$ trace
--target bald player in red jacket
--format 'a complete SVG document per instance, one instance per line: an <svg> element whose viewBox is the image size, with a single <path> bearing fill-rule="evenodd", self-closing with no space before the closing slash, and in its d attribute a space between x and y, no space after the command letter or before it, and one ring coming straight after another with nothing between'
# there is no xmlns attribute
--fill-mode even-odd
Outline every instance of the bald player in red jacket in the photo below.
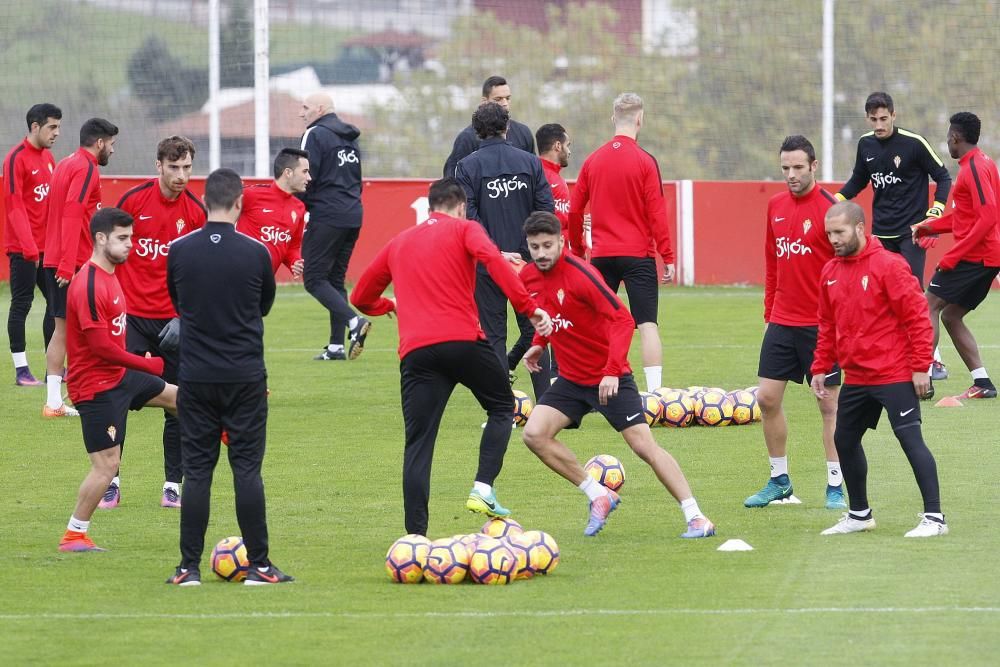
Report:
<svg viewBox="0 0 1000 667"><path fill-rule="evenodd" d="M506 372L479 325L474 296L477 262L481 262L517 312L527 316L540 334L551 334L551 320L522 285L511 265L478 222L465 219L466 193L456 179L446 178L432 184L429 193L430 219L401 233L384 246L363 274L351 295L352 304L367 315L379 315L396 312L399 321L401 390L405 433L403 476L405 526L408 533L427 534L431 465L436 437L445 407L456 384L466 385L489 415L480 440L479 467L465 508L494 517L510 516L511 512L498 503L493 484L501 469L512 426L513 400ZM380 296L391 282L394 286L394 299Z"/></svg>

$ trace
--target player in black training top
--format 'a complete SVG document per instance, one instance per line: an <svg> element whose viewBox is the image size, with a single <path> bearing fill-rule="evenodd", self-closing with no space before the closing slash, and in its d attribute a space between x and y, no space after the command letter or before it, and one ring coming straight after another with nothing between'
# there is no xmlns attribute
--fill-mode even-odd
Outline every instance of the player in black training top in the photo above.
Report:
<svg viewBox="0 0 1000 667"><path fill-rule="evenodd" d="M910 237L910 226L931 217L938 218L942 216L951 186L951 178L941 159L922 135L894 126L896 117L892 97L884 92L874 92L867 97L864 107L867 121L873 130L860 137L853 174L836 195L839 200L852 199L871 183L873 190L873 213L872 234L878 238L886 249L902 255L923 287L926 250L935 246L937 235L920 238L915 244ZM939 351L935 348L932 380L947 379L947 371L942 363ZM929 178L934 180L936 185L933 203L928 210Z"/></svg>

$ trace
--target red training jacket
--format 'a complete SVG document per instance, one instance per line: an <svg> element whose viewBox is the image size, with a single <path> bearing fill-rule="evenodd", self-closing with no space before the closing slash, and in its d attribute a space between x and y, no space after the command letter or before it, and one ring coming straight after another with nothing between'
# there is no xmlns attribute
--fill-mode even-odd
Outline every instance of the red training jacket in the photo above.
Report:
<svg viewBox="0 0 1000 667"><path fill-rule="evenodd" d="M170 243L185 234L204 227L207 211L199 198L186 189L173 201L163 195L157 177L127 191L116 206L133 216L133 248L126 262L118 266L116 272L129 305L128 315L152 319L167 319L175 317L176 313L167 290L167 259Z"/></svg>
<svg viewBox="0 0 1000 667"><path fill-rule="evenodd" d="M811 370L812 374L827 374L837 361L845 373L845 385L880 385L911 381L913 372L926 372L932 362L933 336L926 299L908 264L900 255L887 251L876 237L869 237L865 249L856 256L836 257L825 266L820 278L819 333Z"/></svg>
<svg viewBox="0 0 1000 667"><path fill-rule="evenodd" d="M590 257L653 257L657 251L667 265L674 262L661 177L657 161L631 138L618 135L590 155L583 164L572 195L569 218L569 230L571 251L578 256L584 256L583 223L584 209L590 201L592 226L591 232L593 248Z"/></svg>
<svg viewBox="0 0 1000 667"><path fill-rule="evenodd" d="M101 203L101 191L100 174L96 157L81 146L77 151L60 161L56 166L51 182L46 229L44 267L55 268L57 277L70 280L78 267L83 266L89 259L93 250L89 227L90 219Z"/></svg>
<svg viewBox="0 0 1000 667"><path fill-rule="evenodd" d="M799 198L786 191L771 197L767 207L765 255L764 321L787 326L816 326L819 289L819 276L825 264L833 257L834 253L825 233L825 213L836 200L819 185L815 185L810 192Z"/></svg>
<svg viewBox="0 0 1000 667"><path fill-rule="evenodd" d="M569 253L565 252L549 271L542 272L532 263L522 269L520 277L528 291L551 316L554 328L552 335L547 340L536 333L532 344L543 346L551 342L559 362L559 375L578 384L591 386L598 385L605 376L620 377L631 372L627 357L635 325L629 310L606 284L598 271L590 265Z"/></svg>
<svg viewBox="0 0 1000 667"><path fill-rule="evenodd" d="M55 161L49 149L37 149L26 138L10 150L3 162L5 225L5 249L8 254L21 253L26 261L37 262L45 244L45 229L51 178L55 167Z"/></svg>
<svg viewBox="0 0 1000 667"><path fill-rule="evenodd" d="M956 244L941 258L938 267L942 270L952 270L961 260L983 264L990 267L1000 267L1000 210L997 199L1000 188L1000 178L995 162L977 147L959 159L959 173L952 190L952 212L930 223L927 228L933 233L953 232Z"/></svg>
<svg viewBox="0 0 1000 667"><path fill-rule="evenodd" d="M71 282L67 292L66 329L66 345L68 365L67 385L73 404L92 399L95 394L115 387L121 380L127 367L157 375L163 373L163 359L158 357L148 358L126 352L126 299L114 273L109 273L92 262L87 262Z"/></svg>
<svg viewBox="0 0 1000 667"><path fill-rule="evenodd" d="M535 300L529 296L510 263L506 260L478 222L453 218L440 212L432 212L430 218L422 224L403 231L386 244L367 268L351 293L351 303L365 314L380 315L396 310L399 322L399 356L403 359L412 350L443 342L485 339L479 324L474 294L477 261L483 263L492 278L511 301L516 311L531 316L537 307ZM395 302L380 296L390 282L394 284Z"/></svg>
<svg viewBox="0 0 1000 667"><path fill-rule="evenodd" d="M560 173L562 166L544 158L540 158L544 175L550 186L554 201L554 213L560 221L564 238L568 239L568 235L570 204L570 195L567 183Z"/></svg>
<svg viewBox="0 0 1000 667"><path fill-rule="evenodd" d="M271 256L272 268L276 272L283 262L290 270L295 262L301 259L301 248L306 208L301 200L279 188L273 180L271 183L252 186L244 189L243 209L236 225L238 231L259 241L266 246Z"/></svg>

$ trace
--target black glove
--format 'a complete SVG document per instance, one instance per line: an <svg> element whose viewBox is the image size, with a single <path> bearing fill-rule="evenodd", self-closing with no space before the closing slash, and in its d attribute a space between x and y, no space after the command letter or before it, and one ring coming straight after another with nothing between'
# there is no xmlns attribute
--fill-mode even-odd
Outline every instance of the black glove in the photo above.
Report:
<svg viewBox="0 0 1000 667"><path fill-rule="evenodd" d="M169 353L175 352L179 349L180 335L180 322L178 317L174 317L165 325L159 334L158 338L161 351Z"/></svg>

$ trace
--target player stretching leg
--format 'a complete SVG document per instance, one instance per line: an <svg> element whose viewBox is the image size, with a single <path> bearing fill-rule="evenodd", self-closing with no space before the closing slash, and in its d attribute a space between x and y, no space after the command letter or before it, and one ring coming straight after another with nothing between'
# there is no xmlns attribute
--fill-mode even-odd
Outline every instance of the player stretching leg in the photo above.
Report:
<svg viewBox="0 0 1000 667"><path fill-rule="evenodd" d="M656 443L644 419L641 400L626 358L635 323L624 304L606 285L595 268L570 254L563 255L564 243L559 220L552 213L536 212L529 216L524 227L533 262L523 269L519 277L545 310L553 313L553 333L547 338L537 334L524 360L530 371L536 367L545 345L551 343L560 361L560 376L540 399L524 429L523 441L549 468L580 488L590 500L590 518L583 534L594 537L604 526L608 516L621 503L618 495L587 475L571 450L555 438L562 429L578 427L583 417L594 408L620 433L632 450L652 468L660 481L680 504L688 526L684 538L699 538L715 535L715 526L701 512L682 471L673 457Z"/></svg>

